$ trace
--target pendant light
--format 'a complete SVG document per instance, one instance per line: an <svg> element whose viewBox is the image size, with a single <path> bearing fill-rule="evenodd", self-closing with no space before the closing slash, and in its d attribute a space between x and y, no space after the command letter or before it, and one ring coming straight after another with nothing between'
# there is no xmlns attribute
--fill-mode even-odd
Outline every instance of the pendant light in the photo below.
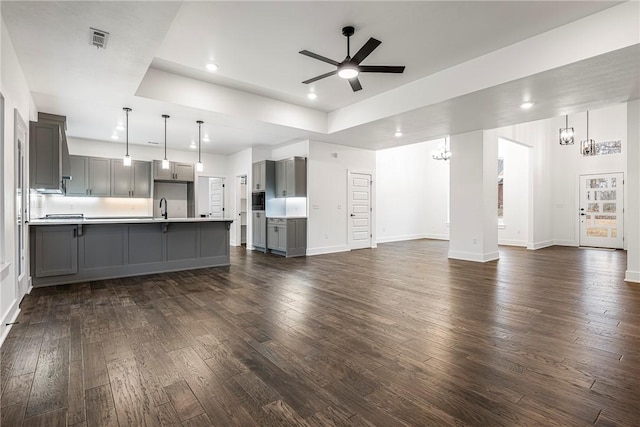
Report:
<svg viewBox="0 0 640 427"><path fill-rule="evenodd" d="M164 158L162 161L162 169L169 169L170 164L167 158L167 119L171 116L164 114L162 116L164 119Z"/></svg>
<svg viewBox="0 0 640 427"><path fill-rule="evenodd" d="M581 150L583 156L592 156L596 154L596 147L595 140L589 138L589 110L586 113L586 140L581 142Z"/></svg>
<svg viewBox="0 0 640 427"><path fill-rule="evenodd" d="M128 107L124 107L123 110L125 111L126 117L126 153L123 159L123 165L126 166L131 166L132 160L130 154L129 156L128 147L128 115L131 110L132 112L132 109Z"/></svg>
<svg viewBox="0 0 640 427"><path fill-rule="evenodd" d="M561 128L560 131L560 142L559 140L560 145L573 145L574 143L574 129L573 127L569 128L568 125L568 115L564 116L566 117L565 128Z"/></svg>
<svg viewBox="0 0 640 427"><path fill-rule="evenodd" d="M202 172L203 170L203 165L201 159L201 126L204 122L201 120L197 120L196 122L198 125L198 162L196 165L196 171L198 172Z"/></svg>
<svg viewBox="0 0 640 427"><path fill-rule="evenodd" d="M444 145L439 147L439 149L432 152L432 158L435 160L440 160L447 161L449 160L451 156L451 152L450 151L447 147L447 143L449 139L448 137L445 137L445 140Z"/></svg>

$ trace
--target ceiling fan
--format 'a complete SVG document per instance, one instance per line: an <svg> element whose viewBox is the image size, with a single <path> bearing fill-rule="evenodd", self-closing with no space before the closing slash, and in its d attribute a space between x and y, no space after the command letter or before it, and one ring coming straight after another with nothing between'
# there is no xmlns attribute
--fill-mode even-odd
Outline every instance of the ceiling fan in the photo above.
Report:
<svg viewBox="0 0 640 427"><path fill-rule="evenodd" d="M347 55L341 63L306 50L299 51L299 53L330 64L336 66L336 70L326 73L304 81L301 83L308 84L336 74L340 77L348 80L354 92L362 89L358 76L359 73L403 73L405 66L384 66L360 65L360 63L376 49L381 43L378 39L370 38L352 58L350 55L350 38L354 33L354 26L347 26L342 29L342 33L347 39Z"/></svg>

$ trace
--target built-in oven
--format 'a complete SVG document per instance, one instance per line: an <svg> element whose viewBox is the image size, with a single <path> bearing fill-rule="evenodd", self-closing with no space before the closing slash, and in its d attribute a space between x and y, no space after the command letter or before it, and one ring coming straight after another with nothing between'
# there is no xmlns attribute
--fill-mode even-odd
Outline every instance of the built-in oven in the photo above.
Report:
<svg viewBox="0 0 640 427"><path fill-rule="evenodd" d="M255 192L253 193L252 194L252 210L255 211L264 211L265 209L265 192Z"/></svg>

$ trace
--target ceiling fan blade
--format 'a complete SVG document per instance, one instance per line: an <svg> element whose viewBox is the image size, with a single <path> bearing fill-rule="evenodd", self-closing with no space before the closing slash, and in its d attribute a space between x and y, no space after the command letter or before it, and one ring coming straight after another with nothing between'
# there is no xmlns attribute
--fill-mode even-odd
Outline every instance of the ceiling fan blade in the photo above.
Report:
<svg viewBox="0 0 640 427"><path fill-rule="evenodd" d="M357 77L355 77L353 78L348 80L354 92L358 91L362 89L362 87Z"/></svg>
<svg viewBox="0 0 640 427"><path fill-rule="evenodd" d="M371 37L353 57L352 56L351 63L359 64L377 48L382 42L378 40Z"/></svg>
<svg viewBox="0 0 640 427"><path fill-rule="evenodd" d="M405 66L360 66L359 69L360 72L367 72L388 73L403 73Z"/></svg>
<svg viewBox="0 0 640 427"><path fill-rule="evenodd" d="M302 83L307 84L314 82L319 80L336 74L337 73L337 69L333 71L329 72L315 77L302 82Z"/></svg>
<svg viewBox="0 0 640 427"><path fill-rule="evenodd" d="M312 58L331 64L338 67L339 63L338 62L325 57L311 52L306 50L303 50L299 52L299 53Z"/></svg>

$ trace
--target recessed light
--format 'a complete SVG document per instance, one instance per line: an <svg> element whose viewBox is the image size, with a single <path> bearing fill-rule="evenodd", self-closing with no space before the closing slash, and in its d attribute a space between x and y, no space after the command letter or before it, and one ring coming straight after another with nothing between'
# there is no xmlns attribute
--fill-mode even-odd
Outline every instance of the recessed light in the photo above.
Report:
<svg viewBox="0 0 640 427"><path fill-rule="evenodd" d="M125 129L125 128L122 124L118 124L116 127L116 130L119 131L124 131Z"/></svg>
<svg viewBox="0 0 640 427"><path fill-rule="evenodd" d="M317 94L313 92L309 92L307 95L307 97L311 100L315 100L317 98Z"/></svg>
<svg viewBox="0 0 640 427"><path fill-rule="evenodd" d="M218 70L218 65L214 63L207 63L206 66L207 70L213 72Z"/></svg>
<svg viewBox="0 0 640 427"><path fill-rule="evenodd" d="M204 135L202 139L203 142L209 142L210 140L208 136L206 135Z"/></svg>
<svg viewBox="0 0 640 427"><path fill-rule="evenodd" d="M113 134L111 137L111 139L116 140L120 139L118 138L120 137L116 134Z"/></svg>
<svg viewBox="0 0 640 427"><path fill-rule="evenodd" d="M521 108L524 109L529 109L534 106L534 102L528 101L521 103Z"/></svg>
<svg viewBox="0 0 640 427"><path fill-rule="evenodd" d="M394 134L395 137L400 137L404 134L400 131L396 131Z"/></svg>

